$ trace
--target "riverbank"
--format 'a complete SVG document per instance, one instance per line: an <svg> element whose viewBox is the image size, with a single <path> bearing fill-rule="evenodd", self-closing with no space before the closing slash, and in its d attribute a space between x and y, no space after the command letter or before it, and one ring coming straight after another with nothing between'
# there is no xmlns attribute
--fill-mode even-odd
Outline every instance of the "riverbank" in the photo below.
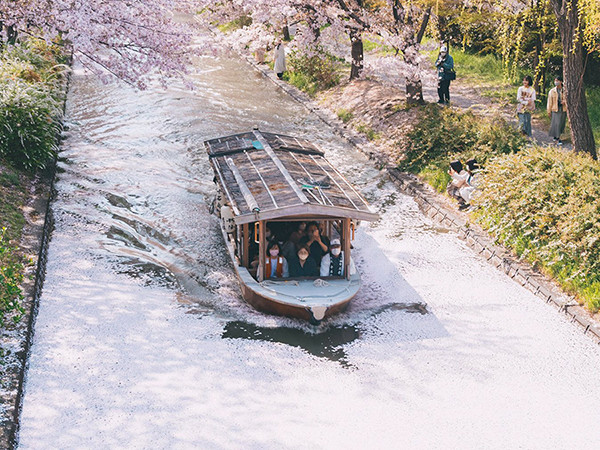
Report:
<svg viewBox="0 0 600 450"><path fill-rule="evenodd" d="M14 448L19 414L38 298L43 283L45 250L52 223L47 215L55 164L54 159L58 146L67 86L63 57L58 50L32 38L17 44L3 47L0 67L2 95L0 103L0 227L5 229L0 256L3 274L0 290L3 323L0 327L0 448Z"/></svg>
<svg viewBox="0 0 600 450"><path fill-rule="evenodd" d="M379 168L386 168L398 182L403 191L419 198L419 203L426 212L445 225L450 226L478 252L487 252L486 258L547 302L555 304L560 312L567 314L572 322L576 323L596 340L600 340L600 315L595 311L582 307L583 301L566 293L548 273L540 270L540 266L530 264L527 258L515 253L511 247L500 247L496 238L477 225L476 221L470 214L457 211L455 206L447 197L428 189L426 178L408 178L396 169L405 156L405 151L411 144L409 136L419 122L420 108L409 108L403 103L403 92L373 80L358 80L351 83L346 82L334 88L320 93L314 100L294 87L276 78L266 66L257 63L248 55L248 62L326 122L375 161ZM408 188L416 183L419 189Z"/></svg>
<svg viewBox="0 0 600 450"><path fill-rule="evenodd" d="M21 258L27 262L23 273L24 279L22 285L23 299L21 303L24 313L18 322L8 322L0 335L0 344L4 353L0 369L0 448L14 448L15 436L18 419L29 348L31 344L33 324L44 275L44 257L52 222L47 215L54 169L50 168L34 176L21 175L23 194L20 204L15 204L13 208L22 210L24 223L20 233L18 251Z"/></svg>

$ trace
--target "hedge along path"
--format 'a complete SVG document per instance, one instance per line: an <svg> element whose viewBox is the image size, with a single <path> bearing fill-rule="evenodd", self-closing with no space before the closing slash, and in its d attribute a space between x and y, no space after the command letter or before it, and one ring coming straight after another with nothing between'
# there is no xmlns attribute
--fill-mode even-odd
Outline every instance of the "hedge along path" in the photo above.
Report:
<svg viewBox="0 0 600 450"><path fill-rule="evenodd" d="M339 135L373 160L380 170L385 170L400 191L412 197L426 215L447 229L456 232L459 238L463 239L474 252L482 256L491 264L502 271L542 300L553 305L573 323L577 325L600 346L600 325L591 316L589 312L582 307L571 297L562 292L551 279L536 271L527 262L521 261L505 248L495 243L492 237L476 225L469 223L466 213L460 213L452 208L443 196L437 193L414 175L402 172L389 164L362 135L349 128L331 111L320 106L307 95L285 81L279 80L269 66L259 64L248 54L240 54L249 64L334 130ZM571 298L564 302L563 298Z"/></svg>

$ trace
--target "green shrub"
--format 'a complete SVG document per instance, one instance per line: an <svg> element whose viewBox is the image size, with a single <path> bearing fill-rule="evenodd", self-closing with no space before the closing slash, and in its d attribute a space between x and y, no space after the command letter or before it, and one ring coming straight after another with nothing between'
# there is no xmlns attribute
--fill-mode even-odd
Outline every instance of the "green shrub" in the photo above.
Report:
<svg viewBox="0 0 600 450"><path fill-rule="evenodd" d="M322 50L317 50L315 55L309 55L297 52L290 53L288 60L291 70L286 73L285 79L295 86L311 95L319 91L325 90L335 86L340 83L340 76L338 72L338 67L340 63L336 58Z"/></svg>
<svg viewBox="0 0 600 450"><path fill-rule="evenodd" d="M371 141L378 139L379 139L380 135L373 130L372 128L367 125L363 124L359 124L356 128L356 130L360 132L365 134L368 140Z"/></svg>
<svg viewBox="0 0 600 450"><path fill-rule="evenodd" d="M10 246L5 237L6 228L0 229L0 327L4 326L6 318L11 318L15 323L21 318L24 313L22 305L23 296L20 285L23 280L23 265L17 260L14 249Z"/></svg>
<svg viewBox="0 0 600 450"><path fill-rule="evenodd" d="M43 166L55 155L57 134L60 128L62 93L65 67L58 55L58 50L37 39L31 39L21 44L6 46L0 56L0 157L7 160L17 167L32 171Z"/></svg>
<svg viewBox="0 0 600 450"><path fill-rule="evenodd" d="M398 164L401 170L423 175L428 179L434 179L441 191L443 182L447 179L446 173L450 160L459 158L464 161L471 158L476 158L480 164L484 164L490 156L515 152L522 148L526 142L517 130L501 118L483 119L469 112L462 112L449 108L441 108L437 105L427 105L421 110L417 124L408 135L410 146L406 150L404 159Z"/></svg>
<svg viewBox="0 0 600 450"><path fill-rule="evenodd" d="M578 295L592 312L600 310L600 165L588 157L550 148L531 148L517 154L504 155L488 161L483 178L483 191L475 201L480 207L474 214L478 221L502 243L511 248L519 255L557 279L564 288Z"/></svg>
<svg viewBox="0 0 600 450"><path fill-rule="evenodd" d="M56 140L60 127L59 120L61 113L59 103L52 95L51 91L41 84L35 86L31 86L19 79L0 82L0 155L19 167L29 170L33 170L44 167L49 160L56 154L57 146Z"/></svg>
<svg viewBox="0 0 600 450"><path fill-rule="evenodd" d="M343 123L348 123L353 118L353 114L352 112L345 109L341 109L337 111L337 116L341 119Z"/></svg>

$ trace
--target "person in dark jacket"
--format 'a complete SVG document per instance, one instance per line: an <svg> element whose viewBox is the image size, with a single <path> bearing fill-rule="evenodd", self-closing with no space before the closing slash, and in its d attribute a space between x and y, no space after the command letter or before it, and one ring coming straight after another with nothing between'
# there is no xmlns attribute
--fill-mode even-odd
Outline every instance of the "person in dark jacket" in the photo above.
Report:
<svg viewBox="0 0 600 450"><path fill-rule="evenodd" d="M449 88L451 80L455 79L454 65L453 58L448 53L447 47L445 44L441 46L439 54L435 64L438 72L438 93L439 99L438 103L443 104L448 104L450 100Z"/></svg>
<svg viewBox="0 0 600 450"><path fill-rule="evenodd" d="M312 222L307 225L307 234L300 241L301 245L306 244L310 249L310 255L315 261L319 268L323 255L329 251L329 239L324 235L320 235L319 227L317 222Z"/></svg>
<svg viewBox="0 0 600 450"><path fill-rule="evenodd" d="M318 276L319 272L315 261L310 255L310 251L308 245L301 245L298 249L296 256L291 259L289 266L289 273L291 277L307 277Z"/></svg>

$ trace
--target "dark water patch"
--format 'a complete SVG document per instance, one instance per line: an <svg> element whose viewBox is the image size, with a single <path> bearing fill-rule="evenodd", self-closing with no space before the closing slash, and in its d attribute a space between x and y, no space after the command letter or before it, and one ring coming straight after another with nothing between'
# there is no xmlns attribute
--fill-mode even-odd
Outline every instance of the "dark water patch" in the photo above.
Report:
<svg viewBox="0 0 600 450"><path fill-rule="evenodd" d="M169 288L177 288L179 285L178 281L174 275L167 269L159 265L149 262L141 261L135 258L127 259L123 259L119 260L117 273L126 275L132 278L139 279L143 281L145 285L163 286Z"/></svg>
<svg viewBox="0 0 600 450"><path fill-rule="evenodd" d="M222 335L222 339L235 339L258 340L269 342L276 342L299 348L315 356L339 363L345 368L354 368L347 360L347 356L342 346L360 338L359 328L349 325L333 326L318 334L309 333L303 330L289 327L268 328L241 321L234 321L226 324Z"/></svg>
<svg viewBox="0 0 600 450"><path fill-rule="evenodd" d="M315 356L339 363L345 368L356 368L353 364L349 362L343 346L360 338L359 322L355 325L346 324L339 326L331 326L319 333L310 333L300 329L288 327L280 327L274 328L262 327L243 321L233 321L227 323L222 334L222 338L233 339L259 340L269 342L276 342L299 348ZM428 314L426 304L417 302L415 303L391 303L375 309L370 312L367 316L372 317L387 311L401 311L409 313L415 313L423 315Z"/></svg>
<svg viewBox="0 0 600 450"><path fill-rule="evenodd" d="M107 193L106 198L111 205L116 207L123 208L128 209L126 210L131 210L133 207L125 198L111 193Z"/></svg>
<svg viewBox="0 0 600 450"><path fill-rule="evenodd" d="M418 313L423 315L428 314L428 311L425 303L416 302L414 303L391 303L375 309L368 315L375 316L384 312L389 311L403 311L409 313Z"/></svg>
<svg viewBox="0 0 600 450"><path fill-rule="evenodd" d="M114 226L111 226L107 233L107 238L124 243L127 246L131 246L142 250L146 250L146 246L142 244L139 240L130 233L127 232Z"/></svg>

